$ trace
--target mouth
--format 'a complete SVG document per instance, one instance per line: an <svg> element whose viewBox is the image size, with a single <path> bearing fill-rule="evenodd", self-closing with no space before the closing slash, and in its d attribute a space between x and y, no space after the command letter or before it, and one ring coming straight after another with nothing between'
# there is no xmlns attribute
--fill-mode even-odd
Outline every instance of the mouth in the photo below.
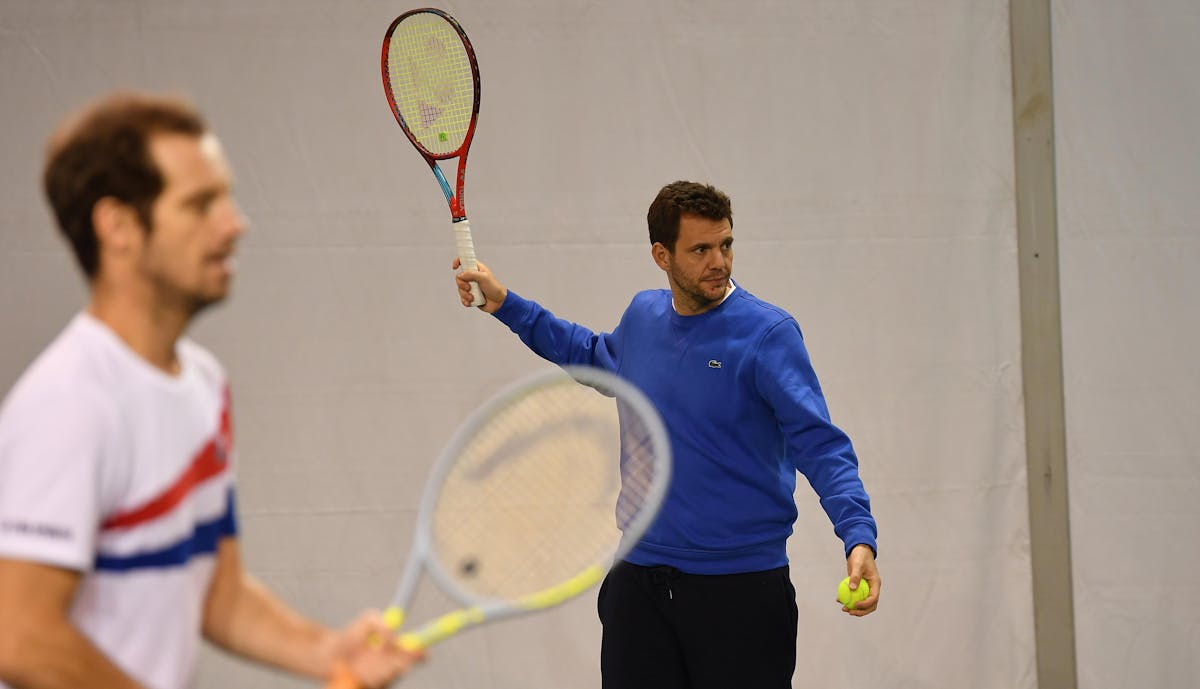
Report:
<svg viewBox="0 0 1200 689"><path fill-rule="evenodd" d="M233 251L228 252L220 252L209 257L208 263L213 266L220 269L224 273L228 275L236 273L237 259Z"/></svg>

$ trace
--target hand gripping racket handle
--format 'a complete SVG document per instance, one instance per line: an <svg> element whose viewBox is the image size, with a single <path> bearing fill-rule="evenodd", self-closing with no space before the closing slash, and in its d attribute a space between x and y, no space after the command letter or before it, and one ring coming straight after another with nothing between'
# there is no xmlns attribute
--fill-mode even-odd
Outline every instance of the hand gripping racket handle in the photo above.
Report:
<svg viewBox="0 0 1200 689"><path fill-rule="evenodd" d="M461 267L466 270L476 270L478 265L468 220L464 218L453 222L455 233L457 252ZM485 302L480 288L476 282L471 282L471 290L473 297L471 306L482 306Z"/></svg>
<svg viewBox="0 0 1200 689"><path fill-rule="evenodd" d="M362 685L347 663L343 660L338 660L335 664L330 678L326 684L324 689L364 689ZM397 606L391 606L384 613L384 621L387 626L394 631L403 624L405 617L405 611ZM400 640L396 640L400 645L415 650L419 648L410 644L406 645ZM382 639L372 638L369 643L376 644L382 644Z"/></svg>

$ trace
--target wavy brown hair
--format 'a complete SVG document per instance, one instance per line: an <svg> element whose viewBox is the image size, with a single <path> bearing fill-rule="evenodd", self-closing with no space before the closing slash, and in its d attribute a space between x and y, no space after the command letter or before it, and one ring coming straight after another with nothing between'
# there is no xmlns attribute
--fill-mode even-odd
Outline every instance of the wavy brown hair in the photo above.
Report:
<svg viewBox="0 0 1200 689"><path fill-rule="evenodd" d="M201 137L208 129L197 109L181 99L129 92L119 92L94 103L61 125L48 141L43 180L44 190L60 229L70 244L81 268L89 280L95 277L98 267L98 244L92 220L94 205L103 198L111 197L134 208L144 228L150 231L152 206L164 187L164 179L149 151L149 140L156 134L175 133Z"/></svg>
<svg viewBox="0 0 1200 689"><path fill-rule="evenodd" d="M711 185L687 181L677 181L664 186L650 205L647 215L650 243L660 243L672 253L678 237L680 216L685 213L696 215L711 220L729 220L731 227L733 222L731 202L727 195Z"/></svg>

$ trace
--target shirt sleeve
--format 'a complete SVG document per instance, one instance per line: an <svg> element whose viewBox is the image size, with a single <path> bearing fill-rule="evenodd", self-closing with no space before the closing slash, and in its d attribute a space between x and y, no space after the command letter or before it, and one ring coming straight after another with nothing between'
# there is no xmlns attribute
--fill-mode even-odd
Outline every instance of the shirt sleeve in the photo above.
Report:
<svg viewBox="0 0 1200 689"><path fill-rule="evenodd" d="M218 523L218 538L237 538L239 529L236 502L236 489L231 485L227 492L226 503L225 510Z"/></svg>
<svg viewBox="0 0 1200 689"><path fill-rule="evenodd" d="M49 389L11 399L0 415L0 556L31 561L83 571L92 569L97 535L103 509L102 481L111 420L104 405L77 391Z"/></svg>
<svg viewBox="0 0 1200 689"><path fill-rule="evenodd" d="M616 372L620 362L620 341L619 328L612 333L596 333L582 326L559 318L536 302L522 298L510 289L505 300L494 316L511 329L529 349L542 358L559 365L588 365Z"/></svg>
<svg viewBox="0 0 1200 689"><path fill-rule="evenodd" d="M870 510L870 501L858 473L858 460L849 437L831 422L828 409L798 326L794 320L786 319L775 326L765 335L760 347L755 382L760 392L774 411L786 439L788 457L795 469L805 476L817 495L847 553L856 545L865 544L877 551L877 527Z"/></svg>

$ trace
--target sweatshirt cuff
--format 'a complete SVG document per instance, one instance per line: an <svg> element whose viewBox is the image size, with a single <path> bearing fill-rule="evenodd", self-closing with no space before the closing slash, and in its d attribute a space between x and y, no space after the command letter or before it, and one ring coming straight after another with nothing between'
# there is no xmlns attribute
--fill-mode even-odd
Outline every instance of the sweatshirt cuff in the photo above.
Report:
<svg viewBox="0 0 1200 689"><path fill-rule="evenodd" d="M509 288L504 301L492 315L511 329L518 324L528 315L532 308L532 302L526 300Z"/></svg>
<svg viewBox="0 0 1200 689"><path fill-rule="evenodd" d="M851 531L843 538L845 556L848 558L851 551L858 545L866 545L871 548L876 558L878 558L878 549L876 539L870 527L862 526Z"/></svg>

